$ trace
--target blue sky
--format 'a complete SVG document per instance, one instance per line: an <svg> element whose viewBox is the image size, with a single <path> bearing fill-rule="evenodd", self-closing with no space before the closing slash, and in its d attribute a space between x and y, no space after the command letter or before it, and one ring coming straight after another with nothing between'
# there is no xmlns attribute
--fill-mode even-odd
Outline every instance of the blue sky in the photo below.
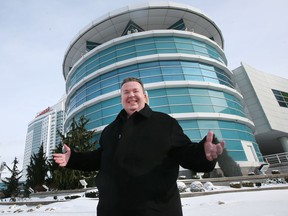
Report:
<svg viewBox="0 0 288 216"><path fill-rule="evenodd" d="M10 166L16 156L22 165L28 123L42 110L57 103L65 91L65 83L62 73L62 65L64 54L69 44L78 32L89 23L112 10L124 7L130 4L145 1L131 0L104 0L0 0L0 76L0 91L1 105L0 116L1 120L0 129L0 161L6 161ZM287 24L288 16L287 10L288 6L288 0L276 0L272 1L264 0L241 0L237 1L225 0L178 0L174 2L188 4L199 9L214 21L222 31L225 45L224 49L228 62L228 68L232 70L239 66L242 61L257 69L288 79L288 63L287 58L288 44L287 40L288 30Z"/></svg>

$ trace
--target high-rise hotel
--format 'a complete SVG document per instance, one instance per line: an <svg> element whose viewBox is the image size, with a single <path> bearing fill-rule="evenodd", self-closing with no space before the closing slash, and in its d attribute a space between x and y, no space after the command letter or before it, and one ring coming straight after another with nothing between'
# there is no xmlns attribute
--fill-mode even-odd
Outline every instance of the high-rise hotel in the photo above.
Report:
<svg viewBox="0 0 288 216"><path fill-rule="evenodd" d="M229 154L245 170L259 165L262 161L262 156L253 134L254 128L254 123L245 116L242 96L235 88L232 78L233 74L227 67L227 61L224 51L224 40L220 29L209 17L200 11L188 5L168 2L152 2L132 5L111 12L92 22L79 32L70 44L64 56L63 73L66 83L67 100L65 105L67 116L64 126L67 130L73 117L78 118L83 115L90 120L87 129L96 130L97 134L95 138L98 139L101 132L106 125L113 121L118 113L122 108L120 101L120 84L123 79L130 76L141 78L149 96L149 104L153 110L167 113L177 119L187 135L194 141L199 141L207 134L208 130L213 130L220 140L224 139Z"/></svg>
<svg viewBox="0 0 288 216"><path fill-rule="evenodd" d="M38 113L35 117L28 125L24 154L23 165L23 178L26 179L27 171L27 167L30 163L31 156L38 153L41 145L43 145L43 149L45 153L45 156L51 159L53 151L60 142L61 144L61 138L57 131L62 133L64 132L63 128L65 119L65 108L64 110L65 97L62 97L59 102L52 106L44 109Z"/></svg>

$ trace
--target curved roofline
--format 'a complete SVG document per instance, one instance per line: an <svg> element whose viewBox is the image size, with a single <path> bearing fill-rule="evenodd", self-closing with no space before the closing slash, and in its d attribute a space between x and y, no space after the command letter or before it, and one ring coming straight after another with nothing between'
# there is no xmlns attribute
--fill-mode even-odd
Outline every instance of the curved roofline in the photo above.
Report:
<svg viewBox="0 0 288 216"><path fill-rule="evenodd" d="M164 8L171 9L176 9L181 10L184 12L191 12L191 14L198 14L196 15L203 18L207 21L215 28L221 40L217 44L224 50L224 39L221 31L215 23L214 21L201 11L189 5L180 3L170 2L147 2L145 3L140 3L132 4L110 12L94 20L81 30L79 32L70 43L64 55L63 66L62 64L63 70L63 74L64 78L66 77L65 72L67 70L65 67L68 63L66 62L70 52L76 44L78 42L82 39L85 39L85 35L101 24L110 20L110 21L114 18L123 15L127 14L129 15L133 12L135 12L150 9L166 9ZM112 23L111 21L111 25L113 25ZM95 30L95 34L97 34L96 32Z"/></svg>

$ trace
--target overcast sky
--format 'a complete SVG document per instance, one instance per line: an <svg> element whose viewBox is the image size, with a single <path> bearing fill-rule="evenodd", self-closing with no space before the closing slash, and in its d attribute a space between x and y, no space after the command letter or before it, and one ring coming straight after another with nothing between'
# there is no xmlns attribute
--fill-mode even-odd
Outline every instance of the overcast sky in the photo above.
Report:
<svg viewBox="0 0 288 216"><path fill-rule="evenodd" d="M111 11L133 3L144 2L135 0L24 0L0 0L0 98L1 102L0 119L0 162L5 161L10 166L15 156L20 162L20 168L22 167L26 135L28 123L32 121L38 112L57 103L65 91L65 83L62 73L62 65L64 54L72 40L79 31L95 19ZM288 36L287 14L288 0L240 0L236 1L226 0L177 0L176 2L188 4L199 9L216 23L221 30L224 37L224 51L228 60L228 68L232 70L244 62L261 71L287 78L288 62L287 55L288 51L287 34Z"/></svg>

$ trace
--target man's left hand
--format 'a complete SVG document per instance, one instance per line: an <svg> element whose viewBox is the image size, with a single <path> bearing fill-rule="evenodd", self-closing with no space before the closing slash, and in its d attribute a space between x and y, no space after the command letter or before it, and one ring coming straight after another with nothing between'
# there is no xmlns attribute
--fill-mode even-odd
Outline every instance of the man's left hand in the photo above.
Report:
<svg viewBox="0 0 288 216"><path fill-rule="evenodd" d="M213 132L211 131L210 130L207 134L205 143L204 144L204 148L207 160L211 161L218 158L218 156L222 154L225 144L224 140L216 144L213 143Z"/></svg>

